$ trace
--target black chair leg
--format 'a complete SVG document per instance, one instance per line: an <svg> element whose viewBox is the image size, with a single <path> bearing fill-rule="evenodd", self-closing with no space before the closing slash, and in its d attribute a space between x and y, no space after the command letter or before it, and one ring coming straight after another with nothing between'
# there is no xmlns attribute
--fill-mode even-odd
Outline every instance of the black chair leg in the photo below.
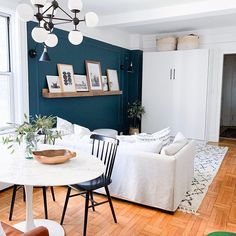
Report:
<svg viewBox="0 0 236 236"><path fill-rule="evenodd" d="M70 196L71 189L69 186L68 189L66 197L64 206L61 220L60 224L62 225L63 224L66 211L68 203Z"/></svg>
<svg viewBox="0 0 236 236"><path fill-rule="evenodd" d="M44 186L42 187L43 193L43 199L44 207L45 215L45 219L48 219L47 204L47 197L46 192L47 188Z"/></svg>
<svg viewBox="0 0 236 236"><path fill-rule="evenodd" d="M93 211L95 211L94 203L93 192L91 190L90 194L92 207Z"/></svg>
<svg viewBox="0 0 236 236"><path fill-rule="evenodd" d="M112 202L108 187L109 186L106 186L104 187L107 195L110 207L112 212L113 218L115 223L117 223L117 221L115 213Z"/></svg>
<svg viewBox="0 0 236 236"><path fill-rule="evenodd" d="M11 202L10 208L9 221L13 220L12 219L14 207L15 200L17 189L17 185L14 185L13 188L13 192Z"/></svg>
<svg viewBox="0 0 236 236"><path fill-rule="evenodd" d="M55 202L56 201L55 198L54 190L52 186L50 188L53 201Z"/></svg>
<svg viewBox="0 0 236 236"><path fill-rule="evenodd" d="M86 193L86 195L85 208L84 223L84 227L83 236L86 236L87 228L88 213L89 201L89 196L90 194L88 190Z"/></svg>

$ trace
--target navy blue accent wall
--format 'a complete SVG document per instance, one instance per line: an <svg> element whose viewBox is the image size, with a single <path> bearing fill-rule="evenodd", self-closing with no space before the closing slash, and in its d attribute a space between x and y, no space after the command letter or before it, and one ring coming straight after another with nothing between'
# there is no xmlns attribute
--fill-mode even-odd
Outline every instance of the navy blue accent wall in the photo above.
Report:
<svg viewBox="0 0 236 236"><path fill-rule="evenodd" d="M85 37L82 44L78 46L71 45L67 38L68 32L61 30L55 29L55 32L59 39L58 45L54 48L49 48L48 52L51 58L51 62L39 62L39 57L43 50L42 45L38 44L37 48L38 56L33 59L28 57L29 73L29 85L30 115L40 114L45 115L52 115L59 116L70 121L87 127L92 130L98 128L113 128L121 131L126 132L128 128L127 111L127 102L140 98L140 84L142 79L140 74L142 51L132 51L105 43L100 41ZM42 97L41 92L43 88L47 88L46 75L58 75L57 68L57 63L68 64L72 64L74 69L75 74L86 74L85 69L85 60L89 60L100 61L103 75L106 75L106 69L116 69L118 72L120 88L123 91L123 95L117 96L84 97L72 98L47 99ZM28 49L35 48L36 44L31 37L31 32L36 23L29 22L27 26L28 34ZM120 69L120 65L129 63L131 59L136 69L132 74Z"/></svg>

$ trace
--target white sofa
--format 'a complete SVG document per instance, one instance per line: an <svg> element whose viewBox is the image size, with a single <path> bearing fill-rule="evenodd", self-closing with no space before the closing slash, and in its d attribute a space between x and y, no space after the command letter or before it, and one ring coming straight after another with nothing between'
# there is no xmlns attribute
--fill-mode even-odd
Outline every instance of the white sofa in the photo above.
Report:
<svg viewBox="0 0 236 236"><path fill-rule="evenodd" d="M165 210L174 212L178 207L185 194L190 188L193 176L194 161L195 153L195 146L194 141L190 141L187 145L182 148L178 153L173 156L168 156L155 153L131 150L123 143L119 146L115 163L112 176L112 183L110 186L110 191L112 196L138 203L149 206ZM91 143L88 138L80 138L74 134L63 136L63 140L57 140L56 144L59 145L76 150L91 151Z"/></svg>

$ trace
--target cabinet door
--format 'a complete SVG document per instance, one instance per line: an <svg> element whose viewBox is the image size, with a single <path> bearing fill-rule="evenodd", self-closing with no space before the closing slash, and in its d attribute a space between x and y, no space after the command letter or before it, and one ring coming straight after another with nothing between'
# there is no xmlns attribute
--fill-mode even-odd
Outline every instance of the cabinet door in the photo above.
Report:
<svg viewBox="0 0 236 236"><path fill-rule="evenodd" d="M174 123L172 127L173 133L180 131L188 138L199 139L204 140L205 136L206 110L208 68L208 50L191 50L187 51L178 51L178 63L176 67L176 76L174 81L173 79L173 121Z"/></svg>
<svg viewBox="0 0 236 236"><path fill-rule="evenodd" d="M173 72L173 68L172 64L173 60L173 53L169 52L146 52L143 56L143 72L142 95L142 102L145 108L146 113L142 116L142 132L152 133L172 125L172 100Z"/></svg>

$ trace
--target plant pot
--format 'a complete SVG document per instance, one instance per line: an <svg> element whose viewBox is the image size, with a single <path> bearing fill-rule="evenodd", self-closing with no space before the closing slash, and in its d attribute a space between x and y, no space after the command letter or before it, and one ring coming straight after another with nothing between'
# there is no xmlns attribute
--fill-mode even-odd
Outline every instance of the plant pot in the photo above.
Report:
<svg viewBox="0 0 236 236"><path fill-rule="evenodd" d="M132 135L139 134L139 128L131 127L129 129L129 134Z"/></svg>

